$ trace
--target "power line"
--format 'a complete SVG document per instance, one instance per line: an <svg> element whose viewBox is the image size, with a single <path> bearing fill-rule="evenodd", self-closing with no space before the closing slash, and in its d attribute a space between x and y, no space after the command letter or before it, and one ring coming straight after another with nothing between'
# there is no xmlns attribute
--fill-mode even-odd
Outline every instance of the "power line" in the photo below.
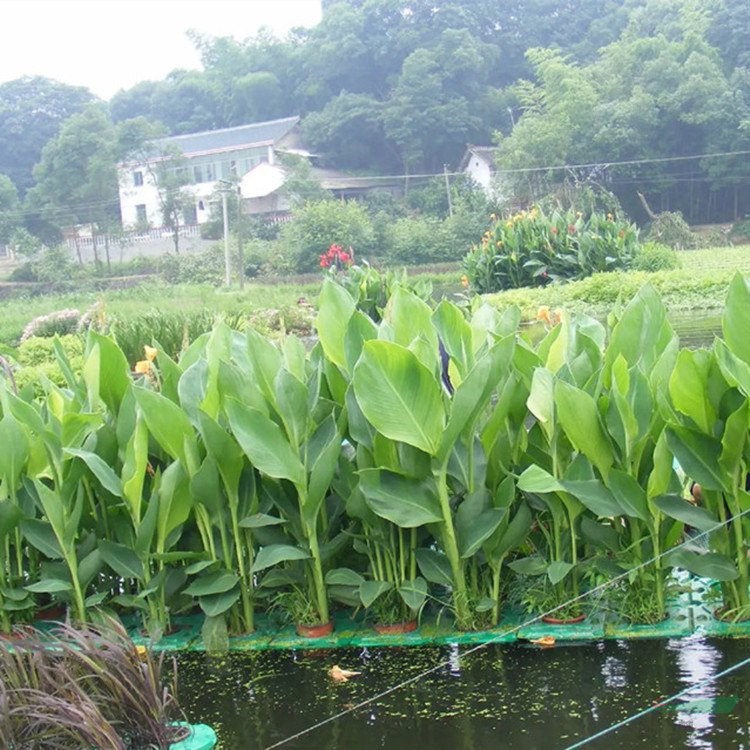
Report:
<svg viewBox="0 0 750 750"><path fill-rule="evenodd" d="M731 522L734 519L728 519L706 530L613 578L586 591L541 614L535 616L509 629L504 630L495 637L466 651L462 655L466 657L485 648L510 634L515 633L545 617L551 615L568 606L595 594L601 593L611 586L629 578L633 572L640 570L687 545L694 544L697 539L708 535ZM375 695L347 708L271 745L267 746L264 750L273 750L287 744L375 702L433 673L451 665L450 660L445 660ZM750 508L734 516L735 519L750 513Z"/></svg>
<svg viewBox="0 0 750 750"><path fill-rule="evenodd" d="M575 750L586 745L595 740L604 737L637 720L657 710L702 687L712 684L721 678L750 664L750 657L747 658L716 674L702 680L663 700L636 713L614 724L607 728L574 743L566 747L565 750Z"/></svg>
<svg viewBox="0 0 750 750"><path fill-rule="evenodd" d="M498 168L495 172L497 176L599 168L603 170L608 170L614 167L631 166L724 158L750 155L750 150L731 151L679 156L646 158L618 161L606 161L572 164L563 164L507 169ZM466 176L464 171L449 172L381 175L349 175L325 177L324 182L331 184L343 184L355 182L386 182L429 179ZM45 218L45 214L55 213L64 214L99 208L114 208L120 205L119 199L112 200L44 207L38 209L22 208L12 213L19 216ZM629 184L665 181L688 181L701 182L740 179L746 177L750 182L750 175L724 175L714 178L705 175L705 172L698 172L699 177L693 178L681 173L672 178L666 175L657 175L639 178L625 177L607 180L606 184ZM363 187L353 184L352 188Z"/></svg>

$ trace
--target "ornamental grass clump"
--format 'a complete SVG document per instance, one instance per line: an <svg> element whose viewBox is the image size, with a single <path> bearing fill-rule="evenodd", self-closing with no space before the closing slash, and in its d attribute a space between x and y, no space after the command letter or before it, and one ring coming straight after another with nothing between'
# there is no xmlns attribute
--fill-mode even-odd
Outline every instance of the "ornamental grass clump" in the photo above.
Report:
<svg viewBox="0 0 750 750"><path fill-rule="evenodd" d="M181 730L172 723L180 714L174 696L174 689L163 686L164 656L156 658L147 650L135 648L123 628L113 622L103 628L76 628L61 624L47 635L28 627L15 634L22 637L0 639L0 745L8 750L96 748L100 750L165 750L180 738Z"/></svg>
<svg viewBox="0 0 750 750"><path fill-rule="evenodd" d="M528 211L522 211L507 219L491 216L492 223L477 246L473 247L464 260L464 267L472 288L479 293L495 292L507 289L530 286L544 286L552 282L584 278L596 272L630 269L638 251L638 230L633 224L613 215L595 212L587 216L573 211L545 213L537 208Z"/></svg>

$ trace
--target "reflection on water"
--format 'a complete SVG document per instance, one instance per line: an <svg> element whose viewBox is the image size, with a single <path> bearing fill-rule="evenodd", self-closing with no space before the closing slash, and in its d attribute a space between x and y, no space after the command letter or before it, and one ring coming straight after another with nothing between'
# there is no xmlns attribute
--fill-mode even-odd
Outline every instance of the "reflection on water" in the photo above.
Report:
<svg viewBox="0 0 750 750"><path fill-rule="evenodd" d="M265 652L234 654L219 660L192 653L180 657L181 700L191 720L209 722L219 730L222 750L253 750L268 746L439 664L440 668L413 683L284 746L290 748L339 750L410 749L416 746L473 750L564 748L717 673L748 656L746 643L693 638L667 641L613 641L562 646L542 650L527 645L489 646L471 654L464 647L384 649L348 649L318 652ZM594 748L747 748L750 698L746 699L750 668L727 676L686 696L673 706L661 708L588 746ZM326 672L334 665L362 671L361 676L345 683L332 683Z"/></svg>

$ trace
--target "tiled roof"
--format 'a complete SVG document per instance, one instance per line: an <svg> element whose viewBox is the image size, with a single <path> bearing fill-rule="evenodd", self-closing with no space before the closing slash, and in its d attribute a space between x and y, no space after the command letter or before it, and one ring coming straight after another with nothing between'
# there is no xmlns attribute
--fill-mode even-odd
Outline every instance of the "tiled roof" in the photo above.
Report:
<svg viewBox="0 0 750 750"><path fill-rule="evenodd" d="M195 155L217 151L233 150L258 145L275 143L288 134L297 124L300 118L296 116L287 118L204 132L168 137L157 142L161 145L173 145L178 147L185 156Z"/></svg>

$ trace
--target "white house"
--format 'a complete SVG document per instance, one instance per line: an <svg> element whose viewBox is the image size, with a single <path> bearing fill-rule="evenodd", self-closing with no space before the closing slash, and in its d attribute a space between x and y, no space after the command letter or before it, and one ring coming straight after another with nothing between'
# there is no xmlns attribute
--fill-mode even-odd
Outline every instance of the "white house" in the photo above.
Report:
<svg viewBox="0 0 750 750"><path fill-rule="evenodd" d="M465 153L459 165L459 171L465 173L481 186L490 197L497 197L498 189L495 179L496 168L495 163L495 155L498 151L498 147L486 146L468 145Z"/></svg>
<svg viewBox="0 0 750 750"><path fill-rule="evenodd" d="M242 194L246 198L243 177L260 164L275 165L277 151L304 153L300 141L299 116L282 119L161 139L154 144L153 154L162 154L175 146L186 159L188 184L182 189L192 194L193 200L183 212L183 224L201 224L210 218L209 201L221 185L220 180L240 179ZM154 167L159 163L161 157L155 156L136 162L119 164L119 190L122 224L125 229L144 228L158 228L164 225Z"/></svg>

